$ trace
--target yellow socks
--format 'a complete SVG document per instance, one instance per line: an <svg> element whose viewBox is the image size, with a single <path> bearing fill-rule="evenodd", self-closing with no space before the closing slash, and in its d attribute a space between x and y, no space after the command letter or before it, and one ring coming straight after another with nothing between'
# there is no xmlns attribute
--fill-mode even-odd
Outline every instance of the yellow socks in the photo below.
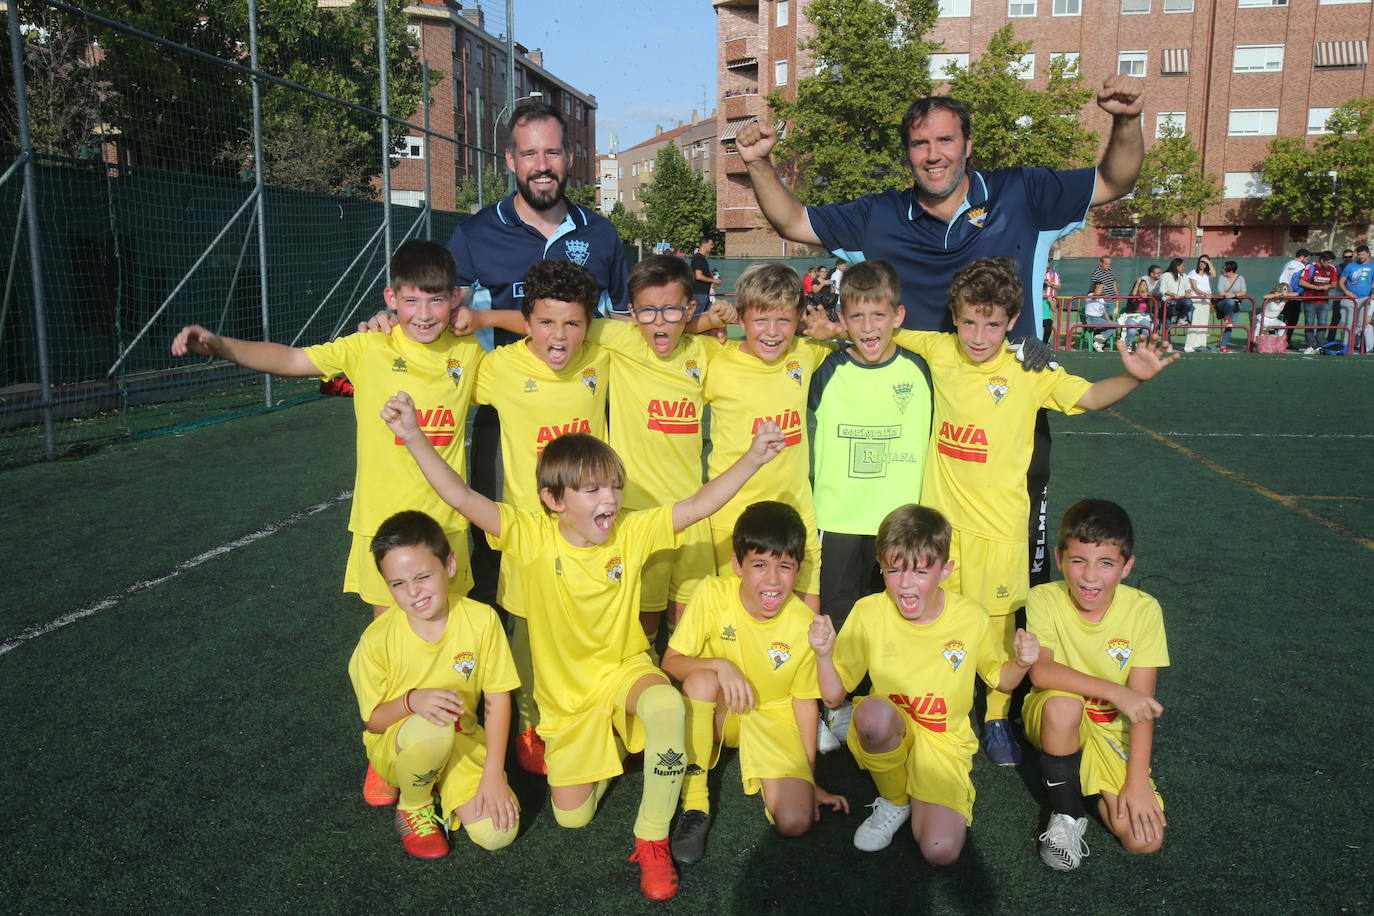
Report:
<svg viewBox="0 0 1374 916"><path fill-rule="evenodd" d="M396 737L398 750L393 773L400 786L399 810L417 810L431 804L434 785L445 768L453 749L454 730L451 724L436 726L418 715L410 715L401 726Z"/></svg>
<svg viewBox="0 0 1374 916"><path fill-rule="evenodd" d="M634 835L639 839L650 841L662 840L668 836L670 821L677 807L686 761L684 702L677 690L667 684L655 684L644 690L637 700L636 713L645 728L644 779L641 801L634 828Z"/></svg>
<svg viewBox="0 0 1374 916"><path fill-rule="evenodd" d="M906 764L909 752L904 743L887 752L875 753L860 749L858 762L868 771L880 796L895 805L906 805L909 800L906 775Z"/></svg>
<svg viewBox="0 0 1374 916"><path fill-rule="evenodd" d="M686 733L687 765L682 784L682 806L684 810L696 810L709 813L708 776L714 754L714 730L715 702L684 698L686 706Z"/></svg>
<svg viewBox="0 0 1374 916"><path fill-rule="evenodd" d="M553 809L556 821L560 826L573 829L583 827L590 823L598 805L608 786L608 780L601 780L595 786L592 792L584 802L576 808L567 810L559 808L555 803L551 805Z"/></svg>

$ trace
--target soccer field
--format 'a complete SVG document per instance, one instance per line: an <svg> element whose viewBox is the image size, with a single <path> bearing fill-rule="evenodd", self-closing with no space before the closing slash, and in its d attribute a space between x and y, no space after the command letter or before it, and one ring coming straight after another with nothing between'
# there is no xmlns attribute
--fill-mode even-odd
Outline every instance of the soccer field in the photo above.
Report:
<svg viewBox="0 0 1374 916"><path fill-rule="evenodd" d="M1138 561L1128 583L1154 594L1163 604L1173 667L1161 672L1154 763L1170 824L1164 849L1152 857L1130 858L1098 823L1088 829L1091 854L1076 874L1051 873L1035 854L1044 814L1034 759L1013 771L975 760L976 818L960 863L942 871L926 866L906 830L883 853L858 853L851 837L875 791L843 749L821 759L820 782L854 804L850 816L826 814L808 837L781 841L764 821L761 800L742 796L734 757L715 773L715 823L703 862L683 871L681 892L666 905L643 901L628 857L640 779L632 772L614 785L590 827L574 834L555 825L543 781L508 768L523 809L522 834L509 849L487 854L459 836L448 858L426 863L406 856L384 810L369 808L358 795L365 764L345 662L370 613L341 591L353 449L351 404L331 398L171 436L130 441L78 459L3 471L8 509L0 539L9 572L0 588L0 690L7 724L0 898L17 913L57 911L570 911L976 913L1171 911L1356 913L1373 911L1374 749L1368 707L1374 664L1369 588L1374 559L1374 358L1191 354L1110 412L1055 418L1051 520L1084 495L1119 500L1135 519ZM1068 368L1095 380L1120 369L1113 354L1068 353Z"/></svg>

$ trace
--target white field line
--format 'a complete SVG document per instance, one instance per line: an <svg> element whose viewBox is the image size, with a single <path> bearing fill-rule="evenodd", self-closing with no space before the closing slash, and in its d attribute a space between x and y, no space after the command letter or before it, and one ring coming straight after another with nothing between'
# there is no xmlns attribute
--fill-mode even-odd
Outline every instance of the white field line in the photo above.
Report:
<svg viewBox="0 0 1374 916"><path fill-rule="evenodd" d="M1265 432L1241 433L1215 432L1194 432L1168 431L1160 434L1171 437L1210 438L1310 439L1351 439L1355 440L1374 439L1374 434L1343 434L1327 433L1305 434L1292 434ZM1122 431L1056 430L1053 436L1069 436L1138 437L1146 434L1140 432Z"/></svg>
<svg viewBox="0 0 1374 916"><path fill-rule="evenodd" d="M17 635L0 642L0 655L5 654L36 638L46 635L80 620L115 606L132 596L166 582L205 563L265 538L351 498L353 491L344 491L318 504L308 507L246 535L216 547L178 564L168 572L159 576L134 583L79 610L68 613L48 622L32 626Z"/></svg>

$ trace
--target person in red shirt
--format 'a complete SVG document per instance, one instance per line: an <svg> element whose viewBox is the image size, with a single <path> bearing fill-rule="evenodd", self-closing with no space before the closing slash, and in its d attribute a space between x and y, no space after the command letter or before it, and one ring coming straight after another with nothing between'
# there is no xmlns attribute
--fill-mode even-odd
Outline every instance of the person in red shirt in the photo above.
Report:
<svg viewBox="0 0 1374 916"><path fill-rule="evenodd" d="M1317 262L1306 267L1299 279L1299 285L1302 289L1305 297L1302 303L1306 346L1304 353L1315 354L1328 340L1328 333L1321 327L1328 324L1330 300L1321 297L1338 284L1339 274L1334 264L1335 254L1329 249L1321 253Z"/></svg>

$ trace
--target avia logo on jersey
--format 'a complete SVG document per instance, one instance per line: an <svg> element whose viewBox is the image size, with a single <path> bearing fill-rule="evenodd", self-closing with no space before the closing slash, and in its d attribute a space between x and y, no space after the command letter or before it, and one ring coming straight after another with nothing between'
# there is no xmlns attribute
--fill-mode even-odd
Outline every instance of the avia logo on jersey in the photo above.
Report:
<svg viewBox="0 0 1374 916"><path fill-rule="evenodd" d="M913 390L913 384L906 381L892 385L893 394L894 400L900 413L904 413L910 401Z"/></svg>
<svg viewBox="0 0 1374 916"><path fill-rule="evenodd" d="M693 359L687 359L684 364L684 370L689 377L695 382L700 384L701 380L701 371L698 362Z"/></svg>
<svg viewBox="0 0 1374 916"><path fill-rule="evenodd" d="M420 430L433 446L438 447L452 445L456 432L456 419L453 411L441 405L431 409L416 409L415 413ZM399 437L394 437L394 445L404 446L403 440Z"/></svg>
<svg viewBox="0 0 1374 916"><path fill-rule="evenodd" d="M799 361L794 359L786 361L785 368L785 374L791 379L799 385L802 383L803 373Z"/></svg>
<svg viewBox="0 0 1374 916"><path fill-rule="evenodd" d="M987 463L988 441L985 430L976 426L962 426L943 421L938 436L938 450L941 454L959 460L977 463Z"/></svg>
<svg viewBox="0 0 1374 916"><path fill-rule="evenodd" d="M944 698L927 692L923 697L913 698L903 694L889 694L889 700L908 714L911 719L929 730L937 732L945 732L947 707Z"/></svg>
<svg viewBox="0 0 1374 916"><path fill-rule="evenodd" d="M955 672L966 657L966 648L964 643L959 640L950 640L943 647L942 654L945 659L950 665Z"/></svg>
<svg viewBox="0 0 1374 916"><path fill-rule="evenodd" d="M469 651L463 651L454 656L454 661L453 666L455 670L462 674L465 680L469 680L475 668L477 660L475 654Z"/></svg>
<svg viewBox="0 0 1374 916"><path fill-rule="evenodd" d="M575 418L571 421L562 425L540 426L536 438L536 453L541 455L545 445L562 435L575 432L591 434L589 420L582 418Z"/></svg>
<svg viewBox="0 0 1374 916"><path fill-rule="evenodd" d="M610 580L618 583L622 580L623 572L623 561L621 557L617 556L608 561L605 567L607 576Z"/></svg>
<svg viewBox="0 0 1374 916"><path fill-rule="evenodd" d="M651 399L647 408L648 419L646 428L670 434L697 434L700 430L697 405L689 397L676 400Z"/></svg>
<svg viewBox="0 0 1374 916"><path fill-rule="evenodd" d="M447 366L446 370L448 375L452 380L456 386L461 384L463 373L463 368L460 361L452 358L447 360Z"/></svg>
<svg viewBox="0 0 1374 916"><path fill-rule="evenodd" d="M1008 381L1005 377L995 376L989 379L987 389L992 396L995 403L1000 404L1001 400L1005 397L1009 389Z"/></svg>
<svg viewBox="0 0 1374 916"><path fill-rule="evenodd" d="M791 655L790 649L790 645L781 641L773 641L766 652L773 664L774 671L779 668L790 659Z"/></svg>
<svg viewBox="0 0 1374 916"><path fill-rule="evenodd" d="M598 381L597 370L593 367L588 367L582 371L582 382L589 390L592 394L596 393Z"/></svg>
<svg viewBox="0 0 1374 916"><path fill-rule="evenodd" d="M1118 667L1123 669L1129 660L1132 653L1131 647L1128 639L1120 637L1109 639L1106 651L1109 656L1118 664Z"/></svg>
<svg viewBox="0 0 1374 916"><path fill-rule="evenodd" d="M568 240L565 244L565 249L568 259L579 266L585 266L590 254L590 246L587 241L574 239Z"/></svg>
<svg viewBox="0 0 1374 916"><path fill-rule="evenodd" d="M784 437L784 447L791 447L801 443L803 427L801 416L798 411L788 409L777 415L756 417L753 422L751 435L756 434L763 423L771 421L779 427Z"/></svg>
<svg viewBox="0 0 1374 916"><path fill-rule="evenodd" d="M1085 700L1085 713L1091 721L1101 724L1113 723L1120 714L1114 704L1107 700L1088 696Z"/></svg>

